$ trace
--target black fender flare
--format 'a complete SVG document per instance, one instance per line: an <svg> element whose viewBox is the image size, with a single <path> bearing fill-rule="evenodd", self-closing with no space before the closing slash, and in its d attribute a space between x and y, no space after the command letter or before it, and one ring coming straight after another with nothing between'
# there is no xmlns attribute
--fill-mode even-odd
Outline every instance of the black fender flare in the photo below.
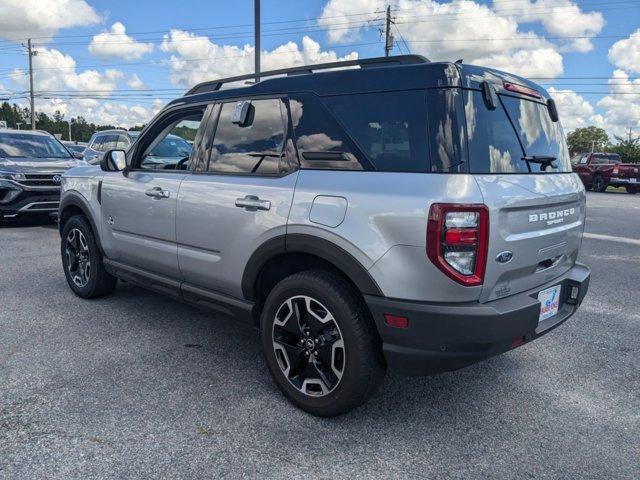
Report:
<svg viewBox="0 0 640 480"><path fill-rule="evenodd" d="M92 214L91 213L91 208L87 200L80 194L73 191L67 191L64 195L59 205L58 218L62 220L64 210L69 207L75 207L81 210L91 225L96 242L101 253L105 255L101 243L100 234ZM61 236L64 225L60 220L59 225L59 232Z"/></svg>
<svg viewBox="0 0 640 480"><path fill-rule="evenodd" d="M256 281L264 266L272 259L278 255L289 253L305 253L319 257L330 263L345 274L358 288L364 294L378 296L383 296L379 287L368 271L358 260L345 250L331 241L316 236L305 234L287 234L275 237L262 244L250 257L245 268L242 279L242 291L245 298L252 301L256 300Z"/></svg>

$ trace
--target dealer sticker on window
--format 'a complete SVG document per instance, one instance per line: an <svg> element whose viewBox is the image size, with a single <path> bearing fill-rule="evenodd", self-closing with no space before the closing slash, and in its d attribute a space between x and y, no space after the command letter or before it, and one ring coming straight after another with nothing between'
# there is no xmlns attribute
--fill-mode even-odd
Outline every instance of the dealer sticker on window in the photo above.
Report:
<svg viewBox="0 0 640 480"><path fill-rule="evenodd" d="M551 317L557 314L559 307L560 301L561 285L557 285L541 291L538 293L538 299L541 305L539 318L539 322Z"/></svg>

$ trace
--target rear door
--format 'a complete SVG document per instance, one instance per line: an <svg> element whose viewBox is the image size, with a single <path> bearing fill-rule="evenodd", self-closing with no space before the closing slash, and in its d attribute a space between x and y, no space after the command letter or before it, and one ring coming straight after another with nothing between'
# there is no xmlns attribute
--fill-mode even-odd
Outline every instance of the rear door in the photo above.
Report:
<svg viewBox="0 0 640 480"><path fill-rule="evenodd" d="M486 301L528 290L549 282L572 267L576 261L583 233L585 214L585 197L584 188L578 176L572 173L568 153L560 124L551 121L545 104L517 96L499 95L500 101L495 110L486 109L480 91L465 91L470 164L470 171L474 174L490 212L489 249L483 290L481 300ZM551 156L557 159L547 166L525 160L525 156Z"/></svg>
<svg viewBox="0 0 640 480"><path fill-rule="evenodd" d="M245 125L234 124L234 111L243 107L236 101L219 104L219 116L212 144L208 151L208 161L197 167L197 171L182 183L178 200L176 222L179 264L186 283L184 287L194 286L242 298L241 281L244 269L252 253L268 239L284 234L297 178L297 165L291 141L286 101L280 98L250 99L249 123Z"/></svg>
<svg viewBox="0 0 640 480"><path fill-rule="evenodd" d="M180 184L189 173L186 168L192 151L180 151L181 161L158 169L158 163L147 160L153 157L154 147L170 134L182 135L185 139L194 140L199 129L206 107L200 106L173 112L157 122L145 135L130 156L131 168L125 172L109 172L105 174L101 190L104 246L107 257L140 269L174 279L180 279L177 256L176 235L176 208ZM114 136L114 144L118 138Z"/></svg>

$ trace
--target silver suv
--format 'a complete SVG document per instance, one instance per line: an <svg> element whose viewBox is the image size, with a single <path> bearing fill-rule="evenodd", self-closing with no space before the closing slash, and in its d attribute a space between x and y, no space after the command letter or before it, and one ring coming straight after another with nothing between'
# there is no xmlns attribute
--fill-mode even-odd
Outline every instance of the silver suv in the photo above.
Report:
<svg viewBox="0 0 640 480"><path fill-rule="evenodd" d="M555 104L540 86L511 74L457 63L432 63L420 56L407 56L333 63L264 73L259 83L244 85L251 75L203 83L168 105L149 123L129 151L111 150L102 157L101 167L76 168L64 175L60 213L61 251L65 275L73 292L86 299L111 294L120 278L245 322L259 331L266 361L277 385L292 402L312 414L327 416L341 414L365 402L379 386L386 368L408 375L422 375L457 369L522 345L557 327L574 313L587 292L590 270L577 262L585 218L585 192L581 180L572 171ZM190 147L177 156L164 157L157 148L173 136Z"/></svg>

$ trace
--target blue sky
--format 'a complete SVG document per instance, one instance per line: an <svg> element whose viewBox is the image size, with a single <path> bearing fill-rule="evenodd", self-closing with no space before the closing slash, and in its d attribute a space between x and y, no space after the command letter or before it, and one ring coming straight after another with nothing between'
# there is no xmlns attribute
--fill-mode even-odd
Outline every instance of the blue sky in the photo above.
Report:
<svg viewBox="0 0 640 480"><path fill-rule="evenodd" d="M37 109L49 113L59 109L66 117L84 115L89 121L127 126L146 122L168 99L181 94L195 82L227 75L249 72L253 65L253 2L249 0L222 2L193 0L148 2L71 0L0 0L0 96L25 105L27 59L20 45L28 35L34 37L39 55L35 58ZM624 133L630 126L635 135L640 135L640 0L513 0L475 1L390 0L396 24L393 30L397 41L393 53L417 52L436 60L456 60L487 65L539 79L557 99L566 130L591 124L602 126L610 133ZM384 53L379 31L387 0L262 0L262 54L264 69L345 58L378 56Z"/></svg>

